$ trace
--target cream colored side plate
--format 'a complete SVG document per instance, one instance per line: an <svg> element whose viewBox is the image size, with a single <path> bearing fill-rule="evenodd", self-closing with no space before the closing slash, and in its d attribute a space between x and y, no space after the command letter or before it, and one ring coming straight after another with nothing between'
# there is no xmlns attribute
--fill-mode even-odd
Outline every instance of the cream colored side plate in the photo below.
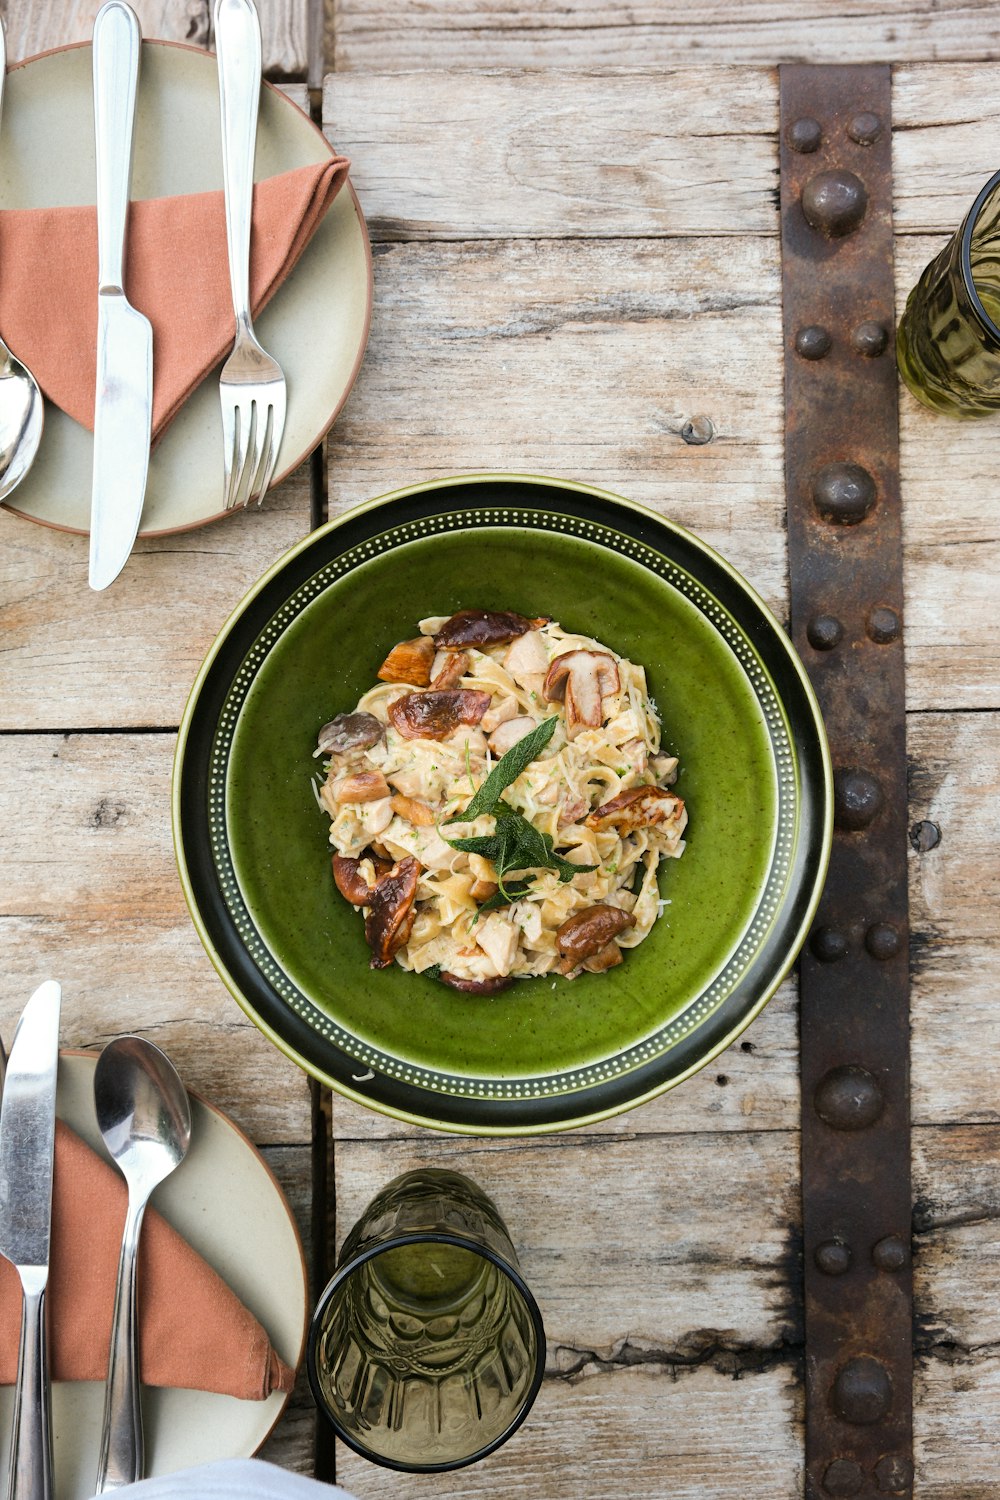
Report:
<svg viewBox="0 0 1000 1500"><path fill-rule="evenodd" d="M366 343L371 305L371 255L362 213L349 184L339 194L293 272L255 323L262 344L280 362L286 377L289 407L275 484L311 451L339 412L358 372ZM49 53L11 70L7 79L0 147L0 208L93 204L95 178L91 48L83 45ZM216 59L210 54L166 42L143 45L131 197L137 199L221 190L222 171ZM140 534L149 535L195 527L222 515L222 440L218 374L212 372L194 393L153 451ZM93 435L47 402L43 440L33 468L7 503L9 508L40 522L85 533L89 528ZM257 180L326 159L332 153L321 133L291 101L272 87L262 89L256 156Z"/></svg>
<svg viewBox="0 0 1000 1500"><path fill-rule="evenodd" d="M155 1191L154 1206L203 1255L264 1326L280 1356L294 1368L299 1364L304 1341L307 1289L301 1243L285 1199L261 1157L242 1133L221 1113L192 1096L192 1143L184 1165ZM147 1475L164 1475L199 1462L252 1455L269 1434L288 1398L277 1392L261 1403L201 1392L143 1388ZM103 1383L60 1383L53 1386L54 1500L84 1500L93 1494L104 1403ZM64 1054L60 1056L57 1113L98 1153L107 1158L93 1114L93 1080L96 1056ZM0 1465L6 1465L13 1400L12 1388L0 1388Z"/></svg>

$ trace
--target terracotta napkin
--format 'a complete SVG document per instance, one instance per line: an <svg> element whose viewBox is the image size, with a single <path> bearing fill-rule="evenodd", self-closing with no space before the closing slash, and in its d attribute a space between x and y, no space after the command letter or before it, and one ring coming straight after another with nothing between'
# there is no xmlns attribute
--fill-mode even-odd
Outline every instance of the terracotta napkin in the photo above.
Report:
<svg viewBox="0 0 1000 1500"><path fill-rule="evenodd" d="M235 331L229 280L223 193L213 193L136 201L130 208L125 288L131 302L150 319L153 330L154 368L153 435L154 441L198 384L230 352ZM97 290L96 210L94 206L0 211L0 333L36 377L45 395L86 428L93 429L96 370ZM250 266L252 311L256 315L287 278L347 177L349 162L341 156L294 170L256 184L254 191Z"/></svg>
<svg viewBox="0 0 1000 1500"><path fill-rule="evenodd" d="M245 1399L265 1399L273 1390L290 1391L295 1375L272 1348L265 1330L218 1275L152 1207L144 1218L139 1262L141 1373L144 1384L217 1392ZM107 1373L114 1294L128 1192L122 1177L62 1122L57 1120L48 1305L51 1373L54 1380L104 1381ZM16 1378L22 1299L19 1279L13 1267L0 1257L0 1384L12 1384ZM246 1226L249 1254L252 1246L251 1226Z"/></svg>

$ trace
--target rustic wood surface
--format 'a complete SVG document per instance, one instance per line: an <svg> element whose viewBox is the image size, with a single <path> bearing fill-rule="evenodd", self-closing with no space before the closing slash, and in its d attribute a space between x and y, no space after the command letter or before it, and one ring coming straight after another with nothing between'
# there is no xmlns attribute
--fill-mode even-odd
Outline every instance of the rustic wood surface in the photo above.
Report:
<svg viewBox="0 0 1000 1500"><path fill-rule="evenodd" d="M862 1L840 16L791 0L739 7L562 7L380 5L371 0L327 0L325 42L319 0L260 0L268 73L308 83L335 61L322 101L327 134L347 154L376 248L376 311L367 365L330 441L325 496L303 469L263 509L182 537L142 543L116 589L98 599L86 588L86 545L0 513L0 810L4 831L0 916L0 1034L8 1038L27 991L49 972L64 979L66 1044L92 1046L133 1028L166 1046L191 1084L223 1107L266 1149L310 1245L313 1160L309 1085L247 1022L212 971L187 918L169 843L168 790L174 733L192 677L214 634L252 580L328 506L331 515L396 484L463 470L519 468L585 479L654 505L715 544L785 613L776 59L907 58L894 74L898 302L996 165L995 6ZM548 1373L530 1423L487 1463L443 1480L406 1480L406 1496L596 1498L626 1486L640 1500L802 1495L796 996L790 979L741 1042L680 1090L603 1126L527 1144L462 1141L405 1128L334 1098L331 1252L374 1190L407 1166L438 1162L466 1169L497 1197L547 1319ZM983 1061L996 1054L1000 650L990 626L1000 552L995 516L995 422L952 425L901 396L911 821L940 828L938 845L911 851L914 1165L918 1329L918 1500L984 1500L1000 1492L998 1262L1000 1099ZM98 0L7 0L10 58L89 35ZM313 1469L313 1410L302 1381L264 1456L305 1473ZM208 45L210 0L139 4L145 32ZM337 1449L337 1478L365 1500L400 1495L400 1480ZM685 446L680 427L696 414L711 416L717 435L705 448ZM543 77L474 69L547 68Z"/></svg>

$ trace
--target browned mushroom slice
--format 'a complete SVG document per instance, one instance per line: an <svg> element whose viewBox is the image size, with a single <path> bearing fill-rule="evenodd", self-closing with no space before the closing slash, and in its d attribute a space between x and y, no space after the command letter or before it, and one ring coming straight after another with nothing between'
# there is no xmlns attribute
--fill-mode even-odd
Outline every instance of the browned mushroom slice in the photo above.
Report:
<svg viewBox="0 0 1000 1500"><path fill-rule="evenodd" d="M477 725L488 708L491 694L465 688L409 694L396 699L388 706L388 716L394 728L406 739L444 740L459 727Z"/></svg>
<svg viewBox="0 0 1000 1500"><path fill-rule="evenodd" d="M444 653L444 660L430 681L430 685L433 690L446 690L456 687L463 676L467 671L471 663L468 654L463 651L451 651Z"/></svg>
<svg viewBox="0 0 1000 1500"><path fill-rule="evenodd" d="M616 941L611 941L595 954L583 961L583 968L590 973L601 973L621 964L623 960L621 949Z"/></svg>
<svg viewBox="0 0 1000 1500"><path fill-rule="evenodd" d="M375 969L387 967L395 954L408 940L415 918L414 905L420 866L412 856L407 856L379 878L368 897L369 913L365 920L365 936L373 955L369 965Z"/></svg>
<svg viewBox="0 0 1000 1500"><path fill-rule="evenodd" d="M466 609L457 612L448 619L434 637L436 647L452 649L470 646L477 648L507 643L548 622L545 618L529 619L513 612Z"/></svg>
<svg viewBox="0 0 1000 1500"><path fill-rule="evenodd" d="M598 904L579 911L562 923L556 932L556 943L562 957L561 972L567 973L601 951L621 932L635 925L635 917L618 907L602 904Z"/></svg>
<svg viewBox="0 0 1000 1500"><path fill-rule="evenodd" d="M584 728L599 728L603 720L602 698L620 688L620 681L616 663L609 654L576 649L556 657L548 667L542 694L547 702L565 701L567 737L572 741Z"/></svg>
<svg viewBox="0 0 1000 1500"><path fill-rule="evenodd" d="M377 677L382 681L406 683L416 686L425 686L430 682L431 668L435 654L434 642L429 637L421 636L395 645L377 672Z"/></svg>
<svg viewBox="0 0 1000 1500"><path fill-rule="evenodd" d="M391 797L390 804L393 812L401 817L415 827L429 827L435 824L435 815L432 809L426 804L417 799L397 793Z"/></svg>
<svg viewBox="0 0 1000 1500"><path fill-rule="evenodd" d="M322 753L337 754L369 748L376 744L384 735L384 725L374 716L363 711L338 715L320 730L318 738L318 748Z"/></svg>
<svg viewBox="0 0 1000 1500"><path fill-rule="evenodd" d="M585 820L585 826L598 831L614 827L623 835L641 828L672 822L679 818L684 809L683 801L665 788L644 785L627 790L592 811Z"/></svg>
<svg viewBox="0 0 1000 1500"><path fill-rule="evenodd" d="M380 800L390 796L390 788L380 770L352 774L334 783L333 788L334 800L338 803L362 803Z"/></svg>
<svg viewBox="0 0 1000 1500"><path fill-rule="evenodd" d="M498 976L476 980L462 978L446 971L441 971L438 977L442 983L454 989L468 994L488 996L500 992L514 982L512 976Z"/></svg>
<svg viewBox="0 0 1000 1500"><path fill-rule="evenodd" d="M373 887L369 886L359 868L365 858L371 861L377 879L391 868L391 864L378 858L372 852L356 858L334 854L332 864L334 881L341 895L353 905L361 906L368 905Z"/></svg>

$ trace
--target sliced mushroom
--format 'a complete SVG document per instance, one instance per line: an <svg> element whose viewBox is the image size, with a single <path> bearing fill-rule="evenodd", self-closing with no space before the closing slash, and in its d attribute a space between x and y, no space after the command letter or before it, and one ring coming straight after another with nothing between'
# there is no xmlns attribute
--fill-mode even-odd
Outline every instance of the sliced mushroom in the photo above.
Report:
<svg viewBox="0 0 1000 1500"><path fill-rule="evenodd" d="M517 700L512 697L506 697L493 704L483 717L480 727L488 735L501 724L519 715Z"/></svg>
<svg viewBox="0 0 1000 1500"><path fill-rule="evenodd" d="M465 651L443 651L437 653L434 660L430 685L433 690L444 690L456 687L469 668L471 660Z"/></svg>
<svg viewBox="0 0 1000 1500"><path fill-rule="evenodd" d="M671 784L676 780L678 763L678 758L661 752L649 758L649 766L655 776L658 783L663 784Z"/></svg>
<svg viewBox="0 0 1000 1500"><path fill-rule="evenodd" d="M623 962L623 955L617 942L613 940L595 954L583 961L582 967L589 973L598 973L605 972Z"/></svg>
<svg viewBox="0 0 1000 1500"><path fill-rule="evenodd" d="M477 877L471 884L470 893L472 899L478 902L485 902L497 894L499 887L497 882Z"/></svg>
<svg viewBox="0 0 1000 1500"><path fill-rule="evenodd" d="M577 649L556 657L549 666L543 688L543 696L547 702L565 701L567 737L572 741L582 729L600 727L603 717L602 698L620 688L620 681L616 663L609 654Z"/></svg>
<svg viewBox="0 0 1000 1500"><path fill-rule="evenodd" d="M323 754L338 754L372 747L385 735L384 725L373 715L363 712L338 715L319 731L317 749Z"/></svg>
<svg viewBox="0 0 1000 1500"><path fill-rule="evenodd" d="M442 971L438 976L441 982L454 989L468 994L488 996L498 993L513 983L512 977L503 975L484 979L475 980L462 978L446 971Z"/></svg>
<svg viewBox="0 0 1000 1500"><path fill-rule="evenodd" d="M372 951L371 967L377 969L387 967L395 954L408 940L415 918L414 906L420 866L414 857L407 857L393 866L388 872L380 877L368 897L369 914L365 920L365 937Z"/></svg>
<svg viewBox="0 0 1000 1500"><path fill-rule="evenodd" d="M334 783L332 788L334 799L337 803L366 803L380 800L390 795L390 788L381 772L372 771L352 774Z"/></svg>
<svg viewBox="0 0 1000 1500"><path fill-rule="evenodd" d="M433 826L435 819L434 811L426 804L414 798L397 793L391 797L391 805L393 812L403 818L414 826L427 827Z"/></svg>
<svg viewBox="0 0 1000 1500"><path fill-rule="evenodd" d="M535 728L535 721L532 717L523 716L511 719L498 726L489 737L489 745L494 754L501 757Z"/></svg>
<svg viewBox="0 0 1000 1500"><path fill-rule="evenodd" d="M614 827L623 835L641 828L659 825L678 820L684 812L684 803L679 797L661 787L644 785L627 790L592 811L585 820L585 826L598 831Z"/></svg>
<svg viewBox="0 0 1000 1500"><path fill-rule="evenodd" d="M366 854L356 858L334 854L332 864L334 881L341 895L353 905L362 906L368 905L373 887L369 886L360 865L367 859L371 862L376 880L391 868L391 864L371 854Z"/></svg>
<svg viewBox="0 0 1000 1500"><path fill-rule="evenodd" d="M635 919L632 914L614 906L598 904L579 911L562 923L556 932L556 944L562 959L560 970L565 974L600 952L621 932L635 925Z"/></svg>
<svg viewBox="0 0 1000 1500"><path fill-rule="evenodd" d="M443 741L459 727L477 725L489 706L491 694L464 688L408 694L394 700L388 707L388 715L393 727L406 739L420 738Z"/></svg>
<svg viewBox="0 0 1000 1500"><path fill-rule="evenodd" d="M439 648L483 647L507 643L546 623L544 618L531 620L510 611L488 611L465 609L455 613L441 626L434 637L435 645Z"/></svg>
<svg viewBox="0 0 1000 1500"><path fill-rule="evenodd" d="M425 686L430 682L431 668L435 654L433 641L424 635L395 645L377 672L377 677L382 681L406 683L417 686Z"/></svg>

